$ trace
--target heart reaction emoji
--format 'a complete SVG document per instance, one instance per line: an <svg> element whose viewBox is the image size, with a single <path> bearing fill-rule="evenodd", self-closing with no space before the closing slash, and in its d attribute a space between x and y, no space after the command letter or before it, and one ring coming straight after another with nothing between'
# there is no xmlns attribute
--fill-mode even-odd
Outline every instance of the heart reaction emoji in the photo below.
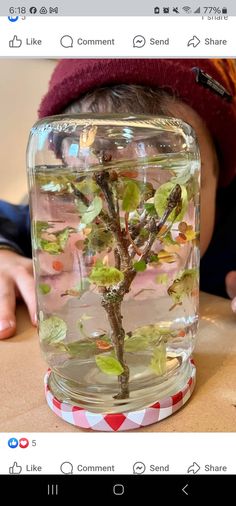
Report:
<svg viewBox="0 0 236 506"><path fill-rule="evenodd" d="M19 444L20 448L27 448L29 445L29 440L26 438L22 438L19 440Z"/></svg>

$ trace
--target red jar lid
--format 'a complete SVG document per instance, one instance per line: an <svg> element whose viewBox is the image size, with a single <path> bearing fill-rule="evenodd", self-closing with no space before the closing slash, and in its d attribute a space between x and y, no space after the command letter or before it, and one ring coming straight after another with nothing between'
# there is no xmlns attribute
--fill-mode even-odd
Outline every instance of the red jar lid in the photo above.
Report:
<svg viewBox="0 0 236 506"><path fill-rule="evenodd" d="M111 414L106 414L95 413L88 411L83 408L59 401L52 393L49 388L49 379L51 372L50 369L45 376L45 394L48 405L54 413L67 422L84 429L91 429L97 431L111 432L132 430L156 423L171 415L180 409L188 400L193 392L196 381L196 368L192 359L189 359L191 367L189 377L184 387L173 395L162 399L144 409L130 412Z"/></svg>

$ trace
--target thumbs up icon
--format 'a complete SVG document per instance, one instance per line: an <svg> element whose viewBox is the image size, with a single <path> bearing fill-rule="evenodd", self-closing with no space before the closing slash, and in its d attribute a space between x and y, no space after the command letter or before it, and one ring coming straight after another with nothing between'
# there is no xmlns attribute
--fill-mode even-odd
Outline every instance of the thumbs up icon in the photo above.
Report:
<svg viewBox="0 0 236 506"><path fill-rule="evenodd" d="M21 47L22 43L22 40L17 37L17 35L14 35L13 39L9 41L9 47L12 48L17 48Z"/></svg>
<svg viewBox="0 0 236 506"><path fill-rule="evenodd" d="M12 466L12 467L9 468L9 474L19 475L22 471L22 467L17 464L17 462L14 462Z"/></svg>

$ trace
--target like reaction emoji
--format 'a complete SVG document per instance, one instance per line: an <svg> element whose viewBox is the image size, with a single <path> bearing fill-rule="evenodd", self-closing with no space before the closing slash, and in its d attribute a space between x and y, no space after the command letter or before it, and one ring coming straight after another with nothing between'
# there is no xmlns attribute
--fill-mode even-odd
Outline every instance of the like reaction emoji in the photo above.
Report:
<svg viewBox="0 0 236 506"><path fill-rule="evenodd" d="M14 449L15 448L18 446L18 441L17 439L13 437L14 438L10 438L8 441L8 445L9 447Z"/></svg>

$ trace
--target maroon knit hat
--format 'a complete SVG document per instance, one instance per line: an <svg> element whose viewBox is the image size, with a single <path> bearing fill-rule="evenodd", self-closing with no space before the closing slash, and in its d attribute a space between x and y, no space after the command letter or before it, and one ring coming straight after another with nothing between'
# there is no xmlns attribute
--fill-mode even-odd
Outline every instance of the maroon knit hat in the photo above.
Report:
<svg viewBox="0 0 236 506"><path fill-rule="evenodd" d="M176 96L197 111L205 122L212 135L216 145L220 161L220 184L226 186L236 175L236 68L234 61L229 59L98 59L67 59L59 62L54 71L49 84L49 90L42 100L39 110L39 118L51 115L60 114L66 106L86 93L104 85L125 84L136 84L165 89Z"/></svg>

